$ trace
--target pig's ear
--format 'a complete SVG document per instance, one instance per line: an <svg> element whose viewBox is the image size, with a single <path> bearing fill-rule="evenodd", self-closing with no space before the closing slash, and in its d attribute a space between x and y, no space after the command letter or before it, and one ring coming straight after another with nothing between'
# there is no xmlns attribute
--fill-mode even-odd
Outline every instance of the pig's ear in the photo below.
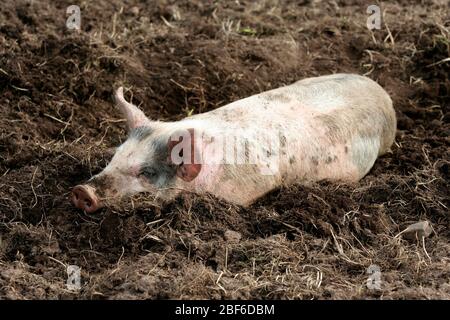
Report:
<svg viewBox="0 0 450 320"><path fill-rule="evenodd" d="M168 161L173 164L177 165L177 176L187 182L194 180L200 172L202 167L201 163L200 154L195 142L194 128L191 128L186 130L179 130L172 134L168 141Z"/></svg>
<svg viewBox="0 0 450 320"><path fill-rule="evenodd" d="M119 87L116 91L114 96L115 102L120 109L126 119L129 130L142 126L147 126L151 124L151 120L147 118L143 112L136 106L126 101L123 95L123 87Z"/></svg>

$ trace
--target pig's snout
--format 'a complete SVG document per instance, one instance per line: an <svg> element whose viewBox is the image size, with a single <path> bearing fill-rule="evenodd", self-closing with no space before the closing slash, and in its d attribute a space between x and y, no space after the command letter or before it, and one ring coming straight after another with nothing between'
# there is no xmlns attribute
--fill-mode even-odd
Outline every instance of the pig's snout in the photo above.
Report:
<svg viewBox="0 0 450 320"><path fill-rule="evenodd" d="M100 202L95 192L94 188L88 185L78 185L73 188L71 196L71 200L74 206L87 212L88 213L93 213L101 207Z"/></svg>

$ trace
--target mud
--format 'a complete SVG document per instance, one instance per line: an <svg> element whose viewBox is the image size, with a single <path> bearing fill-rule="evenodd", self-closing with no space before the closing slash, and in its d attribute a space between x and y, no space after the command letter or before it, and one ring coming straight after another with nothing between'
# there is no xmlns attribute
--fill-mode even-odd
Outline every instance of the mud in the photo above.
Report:
<svg viewBox="0 0 450 320"><path fill-rule="evenodd" d="M161 1L146 4L138 0L82 2L81 31L68 30L65 26L70 1L6 0L0 8L0 299L180 299L250 299L450 299L450 233L449 229L450 129L450 19L448 1L390 1L383 4L384 17L381 30L369 31L366 26L368 1ZM134 94L126 96L154 119L173 120L214 109L235 100L308 77L339 72L366 74L385 88L391 95L398 118L396 141L391 151L379 158L367 176L355 185L320 183L307 186L287 186L272 192L247 209L212 198L186 194L165 205L156 205L144 195L122 207L102 209L97 215L87 215L73 208L68 200L70 188L99 172L111 158L111 149L126 138L125 123L112 104L113 89L124 84ZM411 224L425 219L431 223L434 232L423 241L395 236ZM81 290L72 292L66 288L67 265L81 266ZM367 288L369 265L381 267L381 289Z"/></svg>

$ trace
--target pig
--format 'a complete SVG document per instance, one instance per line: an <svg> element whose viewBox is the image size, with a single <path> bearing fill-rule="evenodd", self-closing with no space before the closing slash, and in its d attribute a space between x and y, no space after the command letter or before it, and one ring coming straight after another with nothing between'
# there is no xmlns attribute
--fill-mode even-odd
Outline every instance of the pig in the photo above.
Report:
<svg viewBox="0 0 450 320"><path fill-rule="evenodd" d="M99 173L85 183L74 187L71 194L72 204L88 213L94 212L105 205L135 194L146 192L157 201L171 200L181 192L207 193L238 205L247 206L274 188L295 183L304 184L322 180L355 183L365 176L373 166L377 157L389 151L396 134L396 118L391 99L386 91L374 81L367 77L354 74L334 74L301 80L289 85L257 94L231 103L212 111L187 117L179 121L163 122L149 119L139 108L125 100L122 86L115 93L115 100L125 119L129 133L126 141L118 148L109 164Z"/></svg>

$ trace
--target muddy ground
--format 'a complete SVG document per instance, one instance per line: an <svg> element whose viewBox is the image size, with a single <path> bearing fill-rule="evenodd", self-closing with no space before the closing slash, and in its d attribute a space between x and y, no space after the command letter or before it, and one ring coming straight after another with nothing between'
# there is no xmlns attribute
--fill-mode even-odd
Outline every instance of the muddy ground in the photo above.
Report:
<svg viewBox="0 0 450 320"><path fill-rule="evenodd" d="M394 1L380 3L384 17L380 30L369 31L366 26L368 1L291 1L273 0L251 1L82 1L80 31L66 29L66 9L73 1L4 0L0 8L0 299L141 299L145 298L332 299L450 299L450 232L449 228L450 132L450 13L448 0ZM338 72L364 73L381 84L391 94L398 117L398 131L392 152L381 157L367 176L355 186L322 182L308 187L290 186L275 190L250 207L242 208L209 197L183 196L162 207L138 200L132 210L107 208L90 216L73 208L67 200L71 187L101 170L112 155L108 150L126 138L125 124L112 104L112 90L122 84L131 89L133 100L153 119L172 120L211 110L232 101L303 78ZM423 241L395 236L413 222L428 220L435 231ZM81 290L72 292L66 288L66 265L81 266ZM381 268L381 289L367 288L368 268L373 263Z"/></svg>

